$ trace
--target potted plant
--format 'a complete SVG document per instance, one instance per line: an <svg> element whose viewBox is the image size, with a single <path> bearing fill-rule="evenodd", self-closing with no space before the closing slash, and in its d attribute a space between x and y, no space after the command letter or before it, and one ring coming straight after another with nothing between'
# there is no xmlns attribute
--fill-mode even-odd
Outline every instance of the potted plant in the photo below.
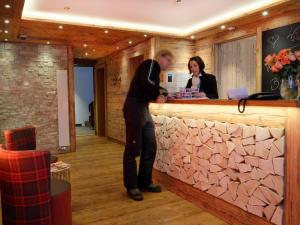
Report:
<svg viewBox="0 0 300 225"><path fill-rule="evenodd" d="M275 53L267 55L264 60L265 64L270 71L274 74L278 76L281 81L280 92L282 98L287 99L292 99L299 98L297 88L300 88L298 84L300 77L300 51L296 51L294 52L289 49L281 49L277 55Z"/></svg>

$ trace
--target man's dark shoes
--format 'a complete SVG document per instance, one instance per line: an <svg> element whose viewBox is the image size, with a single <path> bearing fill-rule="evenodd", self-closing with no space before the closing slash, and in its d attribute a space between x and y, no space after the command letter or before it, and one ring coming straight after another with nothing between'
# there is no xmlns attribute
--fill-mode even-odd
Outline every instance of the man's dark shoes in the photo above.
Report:
<svg viewBox="0 0 300 225"><path fill-rule="evenodd" d="M143 195L141 191L137 188L133 188L135 189L127 189L127 193L130 198L136 201L140 201L143 200Z"/></svg>
<svg viewBox="0 0 300 225"><path fill-rule="evenodd" d="M145 187L141 187L140 190L154 193L158 193L162 191L161 186L157 184L152 183L150 184L149 185Z"/></svg>

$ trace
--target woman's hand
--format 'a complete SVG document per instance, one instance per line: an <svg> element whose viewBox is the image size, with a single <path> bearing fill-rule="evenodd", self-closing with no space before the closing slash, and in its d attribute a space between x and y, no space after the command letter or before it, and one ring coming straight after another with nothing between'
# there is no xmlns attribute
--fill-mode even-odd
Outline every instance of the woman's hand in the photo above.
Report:
<svg viewBox="0 0 300 225"><path fill-rule="evenodd" d="M206 94L203 92L198 92L200 93L195 93L194 96L199 97L206 97Z"/></svg>
<svg viewBox="0 0 300 225"><path fill-rule="evenodd" d="M156 101L158 103L165 103L167 99L167 97L163 95L159 95Z"/></svg>

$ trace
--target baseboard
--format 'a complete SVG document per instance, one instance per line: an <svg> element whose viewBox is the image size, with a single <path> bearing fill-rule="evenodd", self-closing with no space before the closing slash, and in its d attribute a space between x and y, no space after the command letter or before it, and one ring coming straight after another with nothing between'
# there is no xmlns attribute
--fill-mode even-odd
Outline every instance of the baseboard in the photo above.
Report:
<svg viewBox="0 0 300 225"><path fill-rule="evenodd" d="M125 142L121 141L111 137L107 136L107 140L117 143L121 145L125 146Z"/></svg>

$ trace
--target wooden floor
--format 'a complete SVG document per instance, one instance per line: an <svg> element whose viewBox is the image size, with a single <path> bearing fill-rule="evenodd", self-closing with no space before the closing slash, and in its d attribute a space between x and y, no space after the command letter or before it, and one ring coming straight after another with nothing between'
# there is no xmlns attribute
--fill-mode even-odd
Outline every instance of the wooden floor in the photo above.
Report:
<svg viewBox="0 0 300 225"><path fill-rule="evenodd" d="M122 162L123 146L110 142L105 139L94 136L77 137L77 152L60 155L58 155L59 159L71 164L72 203L73 211L73 225L85 225L89 224L102 225L198 225L225 225L226 223L214 216L198 208L192 204L182 199L176 195L164 189L162 193L155 194L149 193L144 193L144 201L138 202L128 199L122 181Z"/></svg>

